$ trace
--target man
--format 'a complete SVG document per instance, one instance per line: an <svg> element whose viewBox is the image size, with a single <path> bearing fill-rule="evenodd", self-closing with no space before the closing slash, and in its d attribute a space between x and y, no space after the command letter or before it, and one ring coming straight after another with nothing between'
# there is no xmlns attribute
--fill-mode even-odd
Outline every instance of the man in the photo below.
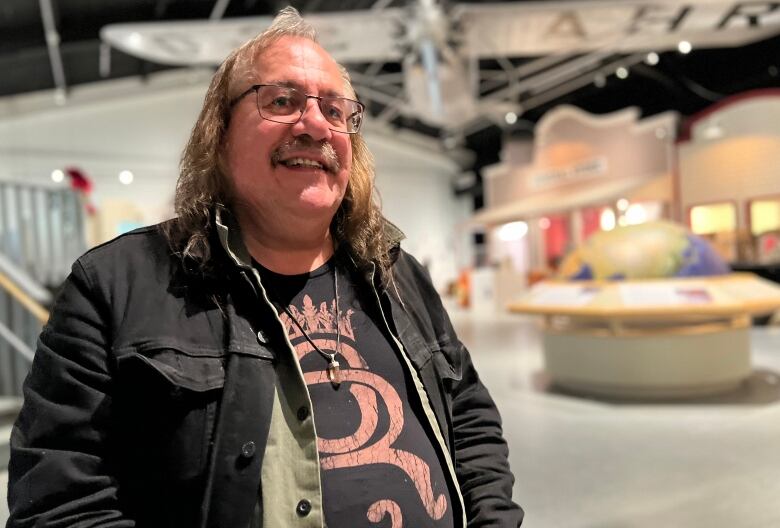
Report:
<svg viewBox="0 0 780 528"><path fill-rule="evenodd" d="M453 329L423 268L399 248L400 233L383 218L373 200L373 162L358 132L363 114L345 71L314 41L314 33L293 8L286 8L267 31L234 52L215 75L185 153L176 197L178 218L160 226L140 229L92 250L77 261L42 335L25 389L25 403L12 435L8 527L324 527L512 527L520 525L523 511L510 500L513 482L497 411Z"/></svg>

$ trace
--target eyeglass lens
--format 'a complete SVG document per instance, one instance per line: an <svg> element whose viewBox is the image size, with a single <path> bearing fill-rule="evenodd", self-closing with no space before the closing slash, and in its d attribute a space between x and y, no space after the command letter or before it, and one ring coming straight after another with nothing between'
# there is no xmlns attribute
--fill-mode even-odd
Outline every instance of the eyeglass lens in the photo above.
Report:
<svg viewBox="0 0 780 528"><path fill-rule="evenodd" d="M257 89L257 103L261 117L273 121L291 124L297 122L305 109L308 96L293 88L277 86L262 86ZM330 124L332 129L340 132L353 133L358 131L362 118L362 109L359 103L342 97L332 96L316 97L322 114Z"/></svg>

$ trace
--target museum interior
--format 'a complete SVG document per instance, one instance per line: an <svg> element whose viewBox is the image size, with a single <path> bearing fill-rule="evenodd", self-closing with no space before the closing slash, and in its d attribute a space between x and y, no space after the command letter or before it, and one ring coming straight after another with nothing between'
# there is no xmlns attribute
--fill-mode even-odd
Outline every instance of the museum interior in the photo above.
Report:
<svg viewBox="0 0 780 528"><path fill-rule="evenodd" d="M780 2L717 0L553 0L549 1L297 0L291 3L318 31L320 44L347 69L366 116L360 133L374 155L376 191L385 217L405 233L401 246L426 267L459 336L501 413L514 479L514 498L525 510L524 526L544 528L780 527L780 176ZM51 308L75 260L85 252L124 233L172 218L180 158L214 73L231 50L265 29L285 3L247 0L4 0L0 1L0 341L0 489L6 497L11 430L23 402L22 388ZM6 500L0 501L0 523L8 518Z"/></svg>

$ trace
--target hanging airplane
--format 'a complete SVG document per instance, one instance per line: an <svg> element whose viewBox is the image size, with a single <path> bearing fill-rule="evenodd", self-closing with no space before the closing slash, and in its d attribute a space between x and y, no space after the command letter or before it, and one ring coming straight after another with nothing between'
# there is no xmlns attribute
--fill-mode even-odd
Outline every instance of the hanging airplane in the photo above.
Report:
<svg viewBox="0 0 780 528"><path fill-rule="evenodd" d="M462 132L481 119L502 119L507 112L519 113L592 82L595 76L612 73L619 66L627 68L646 59L648 52L662 52L677 48L685 41L689 48L715 48L739 46L780 34L780 2L705 0L663 0L650 3L645 0L570 0L484 4L442 4L432 0L417 0L406 7L306 14L306 18L318 30L320 42L338 61L348 66L360 98L382 105L373 119L389 120L399 115L410 116L450 133ZM147 61L174 66L217 66L231 50L270 25L272 16L212 20L111 24L101 29L101 39L110 46ZM400 63L401 74L380 73L385 63ZM479 61L493 58L503 69L488 69ZM523 57L531 59L518 66L506 59Z"/></svg>

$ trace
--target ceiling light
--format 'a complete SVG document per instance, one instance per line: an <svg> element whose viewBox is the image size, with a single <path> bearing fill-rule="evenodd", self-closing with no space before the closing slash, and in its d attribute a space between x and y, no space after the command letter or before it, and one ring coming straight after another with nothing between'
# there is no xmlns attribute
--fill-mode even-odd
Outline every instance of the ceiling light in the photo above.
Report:
<svg viewBox="0 0 780 528"><path fill-rule="evenodd" d="M63 171L59 169L54 169L51 174L51 178L55 183L59 183L63 181L64 179L64 173Z"/></svg>
<svg viewBox="0 0 780 528"><path fill-rule="evenodd" d="M629 202L626 198L622 198L618 200L616 205L617 205L618 210L623 211L625 211L629 206Z"/></svg>
<svg viewBox="0 0 780 528"><path fill-rule="evenodd" d="M678 51L683 54L687 54L691 52L692 50L692 46L690 42L688 41L680 41L678 44Z"/></svg>
<svg viewBox="0 0 780 528"><path fill-rule="evenodd" d="M714 140L723 137L724 133L723 129L718 122L711 122L703 129L702 133L703 137L708 140Z"/></svg>
<svg viewBox="0 0 780 528"><path fill-rule="evenodd" d="M506 123L511 125L516 123L518 119L518 117L516 113L510 111L506 113L505 118Z"/></svg>
<svg viewBox="0 0 780 528"><path fill-rule="evenodd" d="M602 73L597 73L594 77L594 85L598 88L603 88L606 84L606 78L604 74Z"/></svg>
<svg viewBox="0 0 780 528"><path fill-rule="evenodd" d="M617 77L621 79L625 79L628 77L629 73L628 69L622 66L618 67L615 73Z"/></svg>
<svg viewBox="0 0 780 528"><path fill-rule="evenodd" d="M518 221L505 224L499 228L497 234L499 239L506 242L519 240L526 235L528 228L527 222L519 221Z"/></svg>
<svg viewBox="0 0 780 528"><path fill-rule="evenodd" d="M134 180L134 176L132 172L128 170L124 170L119 173L119 180L122 184L127 185L131 184Z"/></svg>
<svg viewBox="0 0 780 528"><path fill-rule="evenodd" d="M542 217L538 222L539 227L544 230L549 229L551 223L548 217Z"/></svg>
<svg viewBox="0 0 780 528"><path fill-rule="evenodd" d="M648 65L657 65L659 61L659 56L657 53L653 52L649 52L647 55L645 60Z"/></svg>

